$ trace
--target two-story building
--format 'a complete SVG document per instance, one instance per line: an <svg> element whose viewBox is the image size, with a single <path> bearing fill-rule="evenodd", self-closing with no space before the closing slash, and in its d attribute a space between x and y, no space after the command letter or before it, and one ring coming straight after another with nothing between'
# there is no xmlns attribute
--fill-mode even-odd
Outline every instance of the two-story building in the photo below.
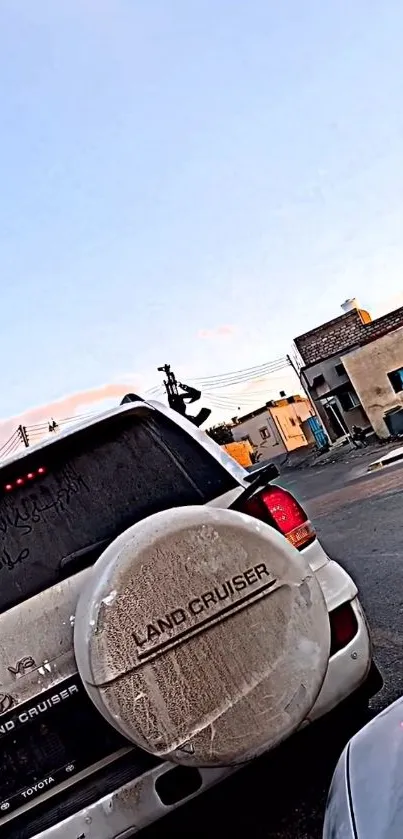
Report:
<svg viewBox="0 0 403 839"><path fill-rule="evenodd" d="M403 407L403 307L373 320L367 311L360 309L355 299L346 302L342 315L296 338L295 344L303 363L300 373L301 378L321 417L330 437L333 441L351 431L354 425L364 428L371 427L380 438L388 438L391 428L390 416Z"/></svg>
<svg viewBox="0 0 403 839"><path fill-rule="evenodd" d="M303 446L313 441L305 424L308 418L313 416L314 412L309 400L299 395L292 396L270 401L263 406L245 415L233 418L232 433L234 441L248 440L252 445L260 461L271 460Z"/></svg>

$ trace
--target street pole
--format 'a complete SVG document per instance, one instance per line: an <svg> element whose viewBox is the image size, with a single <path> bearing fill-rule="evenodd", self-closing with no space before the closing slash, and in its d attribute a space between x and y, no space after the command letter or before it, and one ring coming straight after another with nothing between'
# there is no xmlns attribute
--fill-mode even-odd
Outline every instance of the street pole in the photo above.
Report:
<svg viewBox="0 0 403 839"><path fill-rule="evenodd" d="M20 438L25 446L25 447L29 447L29 443L26 426L20 425L19 425L17 430L20 437Z"/></svg>
<svg viewBox="0 0 403 839"><path fill-rule="evenodd" d="M296 374L305 395L310 404L315 416L317 417L324 432L328 439L328 435L322 420L314 402L310 395L308 386L305 379L305 385L302 376L302 372L298 370L296 366L289 355L286 356L288 362Z"/></svg>

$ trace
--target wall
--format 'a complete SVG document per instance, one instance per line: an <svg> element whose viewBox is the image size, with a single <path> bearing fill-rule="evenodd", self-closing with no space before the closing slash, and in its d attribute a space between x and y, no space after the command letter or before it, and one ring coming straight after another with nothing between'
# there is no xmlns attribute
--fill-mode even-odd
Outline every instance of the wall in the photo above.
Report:
<svg viewBox="0 0 403 839"><path fill-rule="evenodd" d="M368 321L368 314L360 310L353 310L295 338L295 343L305 365L312 365L323 359L351 348L355 344L362 344L374 340L403 325L403 306L373 321Z"/></svg>
<svg viewBox="0 0 403 839"><path fill-rule="evenodd" d="M253 464L252 456L254 452L253 446L247 441L239 441L237 442L232 442L221 446L228 454L242 466L246 468Z"/></svg>
<svg viewBox="0 0 403 839"><path fill-rule="evenodd" d="M403 405L403 393L396 393L393 388L386 374L403 366L403 327L381 337L369 344L358 348L347 354L342 359L357 394L376 433L383 438L387 438L389 433L383 418L386 410Z"/></svg>
<svg viewBox="0 0 403 839"><path fill-rule="evenodd" d="M306 365L311 365L358 342L363 335L365 327L358 310L353 310L326 323L296 338L295 343L300 354Z"/></svg>
<svg viewBox="0 0 403 839"><path fill-rule="evenodd" d="M269 409L271 415L283 439L287 451L291 451L308 444L308 442L300 423L314 414L308 399L285 405L273 407Z"/></svg>
<svg viewBox="0 0 403 839"><path fill-rule="evenodd" d="M314 401L321 418L332 442L334 442L337 438L323 405L326 401L322 404L321 400L325 397L329 398L328 394L333 393L332 397L341 413L344 424L350 432L354 425L362 427L367 427L369 423L365 412L359 407L353 408L347 411L343 410L337 395L337 390L344 386L352 385L347 370L340 376L335 367L343 362L343 357L340 355L335 355L320 362L308 368L303 371L303 377L308 387L309 392ZM324 383L313 387L313 383L315 378L320 375L324 377Z"/></svg>
<svg viewBox="0 0 403 839"><path fill-rule="evenodd" d="M287 400L279 400L278 403L260 413L256 416L248 418L236 425L232 429L234 440L239 440L248 435L257 449L261 461L270 459L308 444L307 439L299 423L313 415L313 410L308 400L300 397L290 404ZM270 436L263 441L259 430L266 427Z"/></svg>
<svg viewBox="0 0 403 839"><path fill-rule="evenodd" d="M339 375L336 370L336 366L342 362L341 355L337 355L330 358L325 359L308 368L303 371L303 377L308 385L311 393L318 397L326 395L330 391L338 387L343 384L348 384L349 380L347 373L343 375ZM324 375L325 383L316 387L312 390L314 379L320 375Z"/></svg>
<svg viewBox="0 0 403 839"><path fill-rule="evenodd" d="M236 442L248 436L256 448L261 462L286 454L286 449L279 433L267 409L265 411L240 423L232 428L233 437ZM263 440L258 429L267 428L269 436L267 439Z"/></svg>

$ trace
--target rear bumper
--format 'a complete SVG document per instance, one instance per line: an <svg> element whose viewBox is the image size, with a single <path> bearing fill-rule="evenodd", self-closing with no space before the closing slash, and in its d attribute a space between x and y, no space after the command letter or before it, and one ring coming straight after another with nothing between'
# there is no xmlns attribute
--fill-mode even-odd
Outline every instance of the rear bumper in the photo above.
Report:
<svg viewBox="0 0 403 839"><path fill-rule="evenodd" d="M157 792L159 778L163 775L176 770L172 764L164 763L138 778L125 784L116 790L55 825L35 834L31 839L63 839L79 837L83 839L127 839L142 829L236 771L236 769L198 769L200 786L194 793L186 796L172 806L164 806Z"/></svg>
<svg viewBox="0 0 403 839"><path fill-rule="evenodd" d="M163 775L176 770L174 765L166 763L156 767L139 778L129 782L54 826L36 834L32 839L66 839L66 837L85 837L85 839L127 839L148 825L235 772L240 767L230 768L190 770L199 774L199 787L193 794L183 796L175 805L167 806L163 804L158 794L158 779ZM351 604L357 619L358 631L353 640L342 650L330 658L327 674L319 696L304 726L325 715L364 685L370 672L372 657L370 638L364 614L358 598L354 597Z"/></svg>
<svg viewBox="0 0 403 839"><path fill-rule="evenodd" d="M330 658L326 676L318 698L306 722L312 722L328 713L354 693L365 683L370 671L372 659L372 651L370 637L364 613L358 598L356 596L350 603L357 619L358 631L352 641Z"/></svg>
<svg viewBox="0 0 403 839"><path fill-rule="evenodd" d="M119 786L118 788L52 826L30 835L30 839L66 839L70 837L88 839L126 839L235 772L239 767L229 768L190 770L199 774L199 786L192 794L185 794L174 804L166 806L158 795L158 779L176 770L174 765L165 762L138 777ZM308 562L316 567L316 573L324 594L328 609L333 609L346 601L351 602L357 621L358 630L353 640L330 659L326 676L319 696L304 726L328 713L364 685L370 671L372 656L370 637L364 614L357 596L357 588L347 573L336 563L329 560L318 542L306 550Z"/></svg>

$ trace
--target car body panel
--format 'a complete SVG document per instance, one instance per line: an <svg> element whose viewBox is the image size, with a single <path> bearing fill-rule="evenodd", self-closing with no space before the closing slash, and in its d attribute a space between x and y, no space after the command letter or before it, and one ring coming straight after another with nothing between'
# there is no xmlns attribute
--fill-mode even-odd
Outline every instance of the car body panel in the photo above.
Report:
<svg viewBox="0 0 403 839"><path fill-rule="evenodd" d="M398 700L376 717L353 737L341 756L333 778L328 800L324 828L323 839L401 839L403 830L403 698Z"/></svg>
<svg viewBox="0 0 403 839"><path fill-rule="evenodd" d="M176 804L168 806L164 805L158 795L156 788L160 776L173 770L173 766L166 763L155 768L136 779L127 783L88 806L81 809L73 815L42 831L35 834L31 839L84 839L127 839L155 821L224 779L240 769L236 767L229 769L199 769L200 787L196 792L182 799Z"/></svg>
<svg viewBox="0 0 403 839"><path fill-rule="evenodd" d="M323 839L357 839L354 829L350 804L347 771L348 749L346 748L343 752L338 762L333 778L327 802L323 835Z"/></svg>
<svg viewBox="0 0 403 839"><path fill-rule="evenodd" d="M328 668L322 688L309 716L307 722L313 722L328 713L354 693L365 683L371 667L372 653L370 638L362 608L358 596L351 601L351 605L357 620L358 629L357 633L350 643L330 657Z"/></svg>

